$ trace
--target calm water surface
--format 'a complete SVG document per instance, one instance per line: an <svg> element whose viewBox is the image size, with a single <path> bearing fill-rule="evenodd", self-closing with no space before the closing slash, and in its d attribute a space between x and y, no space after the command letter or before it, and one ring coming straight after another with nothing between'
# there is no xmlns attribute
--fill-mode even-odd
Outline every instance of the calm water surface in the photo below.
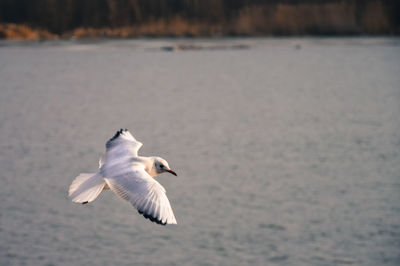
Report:
<svg viewBox="0 0 400 266"><path fill-rule="evenodd" d="M400 265L400 38L317 39L292 39L151 40L107 41L96 42L0 43L0 265ZM167 159L179 176L162 175L158 179L166 189L179 225L162 227L145 220L131 206L109 191L104 193L94 202L84 206L72 203L67 197L67 190L73 178L81 172L94 172L105 142L121 127L130 129L143 144L142 155L159 155ZM204 49L166 52L179 44L190 44Z"/></svg>

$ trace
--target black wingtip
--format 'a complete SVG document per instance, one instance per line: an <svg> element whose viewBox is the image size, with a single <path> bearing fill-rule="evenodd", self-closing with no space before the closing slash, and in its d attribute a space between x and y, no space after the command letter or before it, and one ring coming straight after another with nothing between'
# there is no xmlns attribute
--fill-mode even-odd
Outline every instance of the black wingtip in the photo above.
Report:
<svg viewBox="0 0 400 266"><path fill-rule="evenodd" d="M151 221L164 226L167 224L166 222L162 222L162 221L152 216L147 214L140 211L138 211L139 213L145 217L145 218L150 220Z"/></svg>
<svg viewBox="0 0 400 266"><path fill-rule="evenodd" d="M122 128L116 132L114 136L107 141L106 145L107 149L109 147L109 143L114 140L118 138L122 133L128 131L128 129L124 128L126 129L122 129Z"/></svg>
<svg viewBox="0 0 400 266"><path fill-rule="evenodd" d="M81 203L84 205L88 203L88 201L87 201Z"/></svg>

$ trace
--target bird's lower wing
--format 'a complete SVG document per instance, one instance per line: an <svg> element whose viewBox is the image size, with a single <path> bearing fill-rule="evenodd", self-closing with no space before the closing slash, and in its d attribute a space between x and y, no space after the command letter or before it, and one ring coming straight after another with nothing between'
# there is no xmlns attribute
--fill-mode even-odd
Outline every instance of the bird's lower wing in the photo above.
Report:
<svg viewBox="0 0 400 266"><path fill-rule="evenodd" d="M152 221L162 225L169 224L175 224L177 223L172 209L164 188L157 181L150 177L144 169L140 167L133 167L132 171L126 172L117 176L104 178L106 182L112 191L122 198L130 202L138 211L141 214Z"/></svg>

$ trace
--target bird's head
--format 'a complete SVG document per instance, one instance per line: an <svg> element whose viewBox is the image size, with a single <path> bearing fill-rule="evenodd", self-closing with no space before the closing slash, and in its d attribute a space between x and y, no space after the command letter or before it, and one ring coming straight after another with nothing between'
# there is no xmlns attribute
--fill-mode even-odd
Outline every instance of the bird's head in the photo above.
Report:
<svg viewBox="0 0 400 266"><path fill-rule="evenodd" d="M168 162L164 159L159 157L155 157L154 160L154 169L156 170L157 174L162 174L160 173L168 172L176 176L178 175L174 172L174 171L170 169Z"/></svg>

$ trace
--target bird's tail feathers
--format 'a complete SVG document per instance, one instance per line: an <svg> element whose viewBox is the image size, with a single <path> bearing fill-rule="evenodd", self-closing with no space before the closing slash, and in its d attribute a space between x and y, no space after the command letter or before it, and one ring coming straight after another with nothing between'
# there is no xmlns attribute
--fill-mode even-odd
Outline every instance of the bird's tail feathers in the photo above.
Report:
<svg viewBox="0 0 400 266"><path fill-rule="evenodd" d="M95 200L100 193L103 189L106 184L103 178L100 173L82 173L76 177L72 183L69 188L69 196L72 200L74 202L85 204L94 200Z"/></svg>

